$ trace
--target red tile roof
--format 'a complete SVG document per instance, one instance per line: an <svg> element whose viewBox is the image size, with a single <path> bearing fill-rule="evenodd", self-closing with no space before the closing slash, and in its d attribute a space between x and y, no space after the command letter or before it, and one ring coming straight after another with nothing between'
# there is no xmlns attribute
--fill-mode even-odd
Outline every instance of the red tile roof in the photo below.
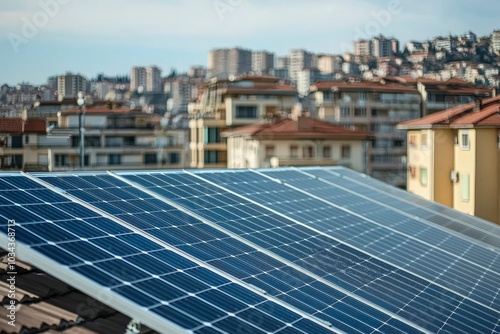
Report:
<svg viewBox="0 0 500 334"><path fill-rule="evenodd" d="M418 92L416 88L397 83L371 82L366 81L358 82L334 81L317 81L312 86L312 91L316 90L323 91L332 90L334 87L340 90L347 91L371 91L378 92L383 91L394 92L413 93L417 94Z"/></svg>
<svg viewBox="0 0 500 334"><path fill-rule="evenodd" d="M0 133L11 133L15 134L28 133L46 133L46 123L44 119L29 119L25 122L20 118L0 118Z"/></svg>
<svg viewBox="0 0 500 334"><path fill-rule="evenodd" d="M401 123L397 127L404 129L439 127L469 127L473 126L478 127L500 127L500 96L495 97L482 100L482 106L480 110L475 110L476 105L474 102L431 114L422 118Z"/></svg>
<svg viewBox="0 0 500 334"><path fill-rule="evenodd" d="M347 129L337 125L307 117L299 117L299 120L283 119L273 123L259 123L247 126L240 127L235 129L223 132L223 136L231 137L236 136L247 136L261 138L290 139L355 139L361 140L370 138L373 133L362 131L356 131Z"/></svg>

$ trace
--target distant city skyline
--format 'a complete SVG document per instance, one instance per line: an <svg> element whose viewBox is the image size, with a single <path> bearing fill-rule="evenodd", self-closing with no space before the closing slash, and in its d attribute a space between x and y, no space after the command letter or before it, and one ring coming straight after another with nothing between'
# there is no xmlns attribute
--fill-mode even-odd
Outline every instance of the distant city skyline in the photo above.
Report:
<svg viewBox="0 0 500 334"><path fill-rule="evenodd" d="M500 28L497 18L500 3L465 1L459 5L450 0L437 1L393 0L373 2L368 0L356 0L342 3L325 0L300 1L296 0L266 2L262 0L218 0L202 1L196 0L172 1L150 0L123 0L118 8L115 3L93 0L86 1L76 0L16 0L2 3L0 15L0 84L14 85L23 82L43 85L49 76L63 74L67 72L79 73L90 78L102 72L109 76L128 75L133 66L158 65L166 76L174 68L179 72L186 72L190 66L207 66L208 51L215 48L240 47L255 50L267 50L279 56L285 55L292 49L302 48L315 53L340 54L353 51L353 41L381 34L399 39L402 49L408 40L422 41L445 35L462 35L471 30L479 36L485 36Z"/></svg>

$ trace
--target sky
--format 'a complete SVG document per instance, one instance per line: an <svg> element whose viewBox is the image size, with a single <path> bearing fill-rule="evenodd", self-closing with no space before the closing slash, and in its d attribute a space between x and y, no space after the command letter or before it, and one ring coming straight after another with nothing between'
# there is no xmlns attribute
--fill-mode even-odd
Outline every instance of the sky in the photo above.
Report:
<svg viewBox="0 0 500 334"><path fill-rule="evenodd" d="M207 65L208 52L213 48L240 47L253 50L268 50L280 56L286 55L291 49L305 49L312 52L340 54L353 51L353 40L381 34L399 39L402 45L409 40L427 40L442 35L461 35L470 30L482 37L499 28L500 1L438 0L271 0L102 0L0 0L0 84L14 85L22 82L45 84L49 76L63 74L67 72L80 73L91 78L102 72L108 75L129 75L132 66L158 65L166 76L174 68L179 72L184 72L194 65Z"/></svg>

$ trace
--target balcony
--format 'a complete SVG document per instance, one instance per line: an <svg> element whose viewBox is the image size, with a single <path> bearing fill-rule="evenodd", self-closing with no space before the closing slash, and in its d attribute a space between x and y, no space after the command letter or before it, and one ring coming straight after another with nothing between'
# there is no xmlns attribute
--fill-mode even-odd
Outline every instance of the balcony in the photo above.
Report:
<svg viewBox="0 0 500 334"><path fill-rule="evenodd" d="M335 159L331 158L302 158L291 156L277 156L278 160L279 166L297 166L295 167L304 166L327 166L338 165L339 161ZM268 157L265 161L269 161Z"/></svg>

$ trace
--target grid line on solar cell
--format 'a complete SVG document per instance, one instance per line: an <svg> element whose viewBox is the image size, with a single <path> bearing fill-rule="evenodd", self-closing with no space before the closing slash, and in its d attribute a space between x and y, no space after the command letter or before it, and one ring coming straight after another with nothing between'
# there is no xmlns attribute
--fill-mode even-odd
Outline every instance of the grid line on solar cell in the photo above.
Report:
<svg viewBox="0 0 500 334"><path fill-rule="evenodd" d="M105 262L98 262L92 263L89 267L89 264L84 264L73 266L74 269L82 274L89 274L89 271L95 275L92 279L108 286L111 287L115 286L115 289L119 289L120 285L124 290L124 287L137 282L145 282L151 273L145 276L144 275L146 268L137 266L137 263L130 263L126 265L127 261L134 255L130 253L128 258L125 253L123 256L117 256L114 254L109 254L108 258L114 258L114 260L105 260L107 266L99 266ZM170 281L174 282L169 278L173 275L181 275L184 277L175 281L178 285L189 277L186 271L177 273L164 275L159 278L164 282L164 284ZM193 323L198 324L193 329L204 327L203 322L195 320ZM178 256L184 256L184 254L177 254L178 250L173 249L169 250ZM136 254L145 254L138 249L137 248ZM242 319L238 319L237 322L246 323L246 321ZM44 212L48 210L42 210L38 213L43 216ZM143 297L133 301L140 303ZM159 304L158 306L152 305L148 305L151 307L164 307ZM146 264L144 260L140 262L143 267ZM35 224L27 224L28 227L33 227ZM136 268L132 270L123 270L128 268ZM187 290L184 294L188 297ZM198 265L204 265L201 261ZM151 253L144 252L148 255L151 255ZM166 251L169 247L164 247ZM120 284L115 284L115 283L125 282ZM175 299L170 301L175 303ZM253 328L251 324L246 324ZM154 297L150 300L155 301ZM23 241L21 237L19 241ZM164 256L162 260L166 260ZM109 264L113 261L113 265ZM156 262L157 266L160 262ZM118 273L118 276L113 273ZM45 204L49 207L51 205ZM128 284L126 280L130 281ZM193 315L190 316L192 320ZM54 232L53 230L48 232ZM127 246L130 248L133 246ZM47 254L48 257L51 254ZM171 253L170 256L174 256ZM229 284L235 284L234 282ZM173 322L176 322L175 318ZM112 274L108 273L111 271ZM150 242L149 238L147 238ZM131 296L127 294L127 296ZM157 300L158 304L159 300Z"/></svg>
<svg viewBox="0 0 500 334"><path fill-rule="evenodd" d="M155 177L155 179L153 183L154 184L151 189L157 189L155 185L162 182L162 179L158 178L160 177ZM192 188L193 189L198 188L204 186L200 184L193 185L195 184L188 184L187 186ZM253 217L255 217L254 215Z"/></svg>
<svg viewBox="0 0 500 334"><path fill-rule="evenodd" d="M308 184L313 184L320 181L309 179L307 181L302 182L296 186L291 184L293 181L282 176L280 181L286 180L285 185L335 207L350 212L354 215L361 215L350 208L340 207L337 205L304 189L308 189ZM470 290L466 291L462 290L457 292L472 298L487 307L495 307L495 299L491 299L491 293L496 291L494 283L490 284L490 296L485 296L476 292L474 287ZM384 226L378 222L366 217L360 216L370 222L392 231L413 240L420 241L412 236L407 235L391 228ZM424 273L423 277L430 278L434 278L436 282L442 279L439 277L444 273L448 272L445 270L437 273L437 278L435 275L429 276L424 274L428 273L428 267L426 266L420 272L420 274ZM447 254L440 254L441 256L445 255L458 258L454 253L444 251L431 244L427 244L427 246L435 249L441 252L445 252ZM468 267L473 266L478 266L480 265L468 260L466 264L461 258L460 261L460 265ZM483 267L488 272L492 275L500 276L496 271L492 271ZM274 171L270 174L283 174L283 172L278 171ZM272 180L275 180L271 177L264 173L260 173ZM401 247L401 242L392 248ZM456 279L461 279L461 276L455 275ZM462 270L462 275L468 270L466 269ZM488 284L483 281L483 287ZM422 258L426 254L420 253ZM404 247L409 248L408 243ZM291 171L287 173L297 173L295 172ZM300 176L295 176L295 178L300 178ZM386 235L391 237L391 234Z"/></svg>
<svg viewBox="0 0 500 334"><path fill-rule="evenodd" d="M221 187L220 186L220 184L223 182L217 182L217 186ZM203 176L207 175L207 173L203 173ZM245 188L247 188L248 184L245 184ZM258 187L254 187L252 188L256 188ZM259 192L261 192L260 190ZM423 279L425 279L424 277Z"/></svg>

